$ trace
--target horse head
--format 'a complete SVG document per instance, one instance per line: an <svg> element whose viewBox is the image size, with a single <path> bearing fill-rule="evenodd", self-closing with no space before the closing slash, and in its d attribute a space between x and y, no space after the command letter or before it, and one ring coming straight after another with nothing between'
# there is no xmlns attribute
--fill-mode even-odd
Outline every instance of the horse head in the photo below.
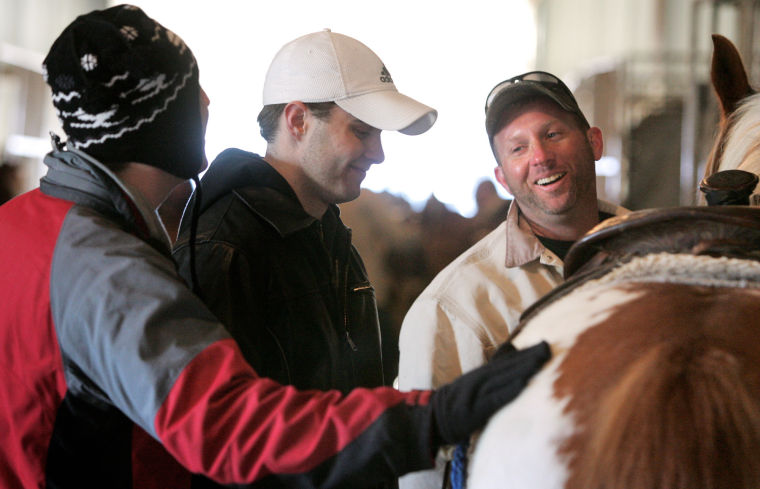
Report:
<svg viewBox="0 0 760 489"><path fill-rule="evenodd" d="M707 160L703 182L716 173L727 170L741 170L760 176L760 95L751 86L741 56L732 42L720 35L714 34L712 38L714 47L711 68L711 80L720 108L720 119L717 136Z"/></svg>

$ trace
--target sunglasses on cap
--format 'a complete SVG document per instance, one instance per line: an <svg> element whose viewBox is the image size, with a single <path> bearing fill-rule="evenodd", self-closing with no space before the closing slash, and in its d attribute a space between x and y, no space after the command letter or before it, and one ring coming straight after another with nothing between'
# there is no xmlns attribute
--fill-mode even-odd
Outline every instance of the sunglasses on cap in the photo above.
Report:
<svg viewBox="0 0 760 489"><path fill-rule="evenodd" d="M550 73L542 71L532 71L505 80L496 85L491 91L486 99L485 110L487 112L489 108L498 95L511 87L521 83L530 83L537 84L549 90L554 93L568 110L573 109L577 106L573 94L565 84L558 78Z"/></svg>
<svg viewBox="0 0 760 489"><path fill-rule="evenodd" d="M486 115L486 131L491 139L498 126L501 113L517 100L527 96L542 95L551 99L563 109L575 115L583 128L591 127L569 88L558 78L550 73L542 71L532 71L508 79L496 85L487 96L485 109Z"/></svg>

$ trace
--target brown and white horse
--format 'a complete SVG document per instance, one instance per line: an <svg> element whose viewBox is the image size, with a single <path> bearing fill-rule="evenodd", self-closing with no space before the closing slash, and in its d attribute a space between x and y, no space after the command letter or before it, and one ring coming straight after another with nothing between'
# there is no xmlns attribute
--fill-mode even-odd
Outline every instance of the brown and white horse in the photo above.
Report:
<svg viewBox="0 0 760 489"><path fill-rule="evenodd" d="M572 248L565 262L570 279L526 313L520 328L511 341L520 348L544 339L551 343L554 358L534 377L522 395L495 415L478 439L470 456L468 488L593 489L743 489L760 487L760 353L760 209L736 206L683 208L639 212L606 221Z"/></svg>
<svg viewBox="0 0 760 489"><path fill-rule="evenodd" d="M760 207L727 206L641 211L606 221L572 247L564 267L569 280L526 312L512 342L520 348L544 339L551 343L554 357L533 379L522 395L492 418L470 453L468 489L513 488L548 489L744 489L760 487L760 393ZM706 174L737 168L760 174L760 97L751 88L737 51L727 39L715 35L712 74L723 115Z"/></svg>
<svg viewBox="0 0 760 489"><path fill-rule="evenodd" d="M724 170L741 170L760 175L760 94L751 87L741 56L731 41L721 35L712 35L714 50L711 69L712 82L720 107L720 120L717 136L706 164L705 177ZM753 194L755 204L760 190L760 185Z"/></svg>

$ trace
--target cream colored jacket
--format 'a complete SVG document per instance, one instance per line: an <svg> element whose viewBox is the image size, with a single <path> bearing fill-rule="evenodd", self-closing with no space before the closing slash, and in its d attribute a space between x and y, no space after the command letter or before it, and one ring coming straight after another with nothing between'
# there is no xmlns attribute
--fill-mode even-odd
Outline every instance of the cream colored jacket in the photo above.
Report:
<svg viewBox="0 0 760 489"><path fill-rule="evenodd" d="M398 387L402 390L437 388L486 362L497 347L503 343L518 324L521 313L534 302L563 281L563 261L552 252L544 247L532 231L513 200L505 222L466 251L441 271L415 301L403 321L399 339L400 357ZM439 453L437 469L410 474L400 479L400 489L440 488L445 455ZM627 209L599 200L599 211L617 215L627 213Z"/></svg>

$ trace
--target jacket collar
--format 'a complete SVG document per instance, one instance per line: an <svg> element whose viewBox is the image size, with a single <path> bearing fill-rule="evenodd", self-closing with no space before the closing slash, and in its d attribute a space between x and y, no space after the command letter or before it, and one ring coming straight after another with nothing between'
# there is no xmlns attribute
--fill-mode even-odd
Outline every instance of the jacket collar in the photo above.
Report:
<svg viewBox="0 0 760 489"><path fill-rule="evenodd" d="M55 148L45 156L44 162L49 168L47 174L41 179L40 188L43 193L88 207L119 221L141 238L155 244L167 252L171 247L169 238L155 211L138 190L133 188L124 182L102 163L83 152L75 150L66 150Z"/></svg>
<svg viewBox="0 0 760 489"><path fill-rule="evenodd" d="M520 210L517 202L513 200L509 208L506 219L506 234L507 232L505 266L508 268L519 267L538 259L542 264L560 267L560 273L563 265L562 260L549 250L545 248L538 239ZM617 215L628 213L627 209L602 200L598 200L598 207L601 212Z"/></svg>
<svg viewBox="0 0 760 489"><path fill-rule="evenodd" d="M221 153L210 166L209 170L201 181L202 197L202 212L223 196L232 193L238 198L254 213L270 224L283 237L310 226L319 221L304 210L295 193L286 180L260 156L256 154L232 148ZM335 205L330 205L327 211L339 217L339 208Z"/></svg>
<svg viewBox="0 0 760 489"><path fill-rule="evenodd" d="M519 209L517 202L513 200L509 208L506 219L506 231L507 235L506 244L506 253L505 266L508 268L518 267L540 258L543 253L547 251L530 228Z"/></svg>

